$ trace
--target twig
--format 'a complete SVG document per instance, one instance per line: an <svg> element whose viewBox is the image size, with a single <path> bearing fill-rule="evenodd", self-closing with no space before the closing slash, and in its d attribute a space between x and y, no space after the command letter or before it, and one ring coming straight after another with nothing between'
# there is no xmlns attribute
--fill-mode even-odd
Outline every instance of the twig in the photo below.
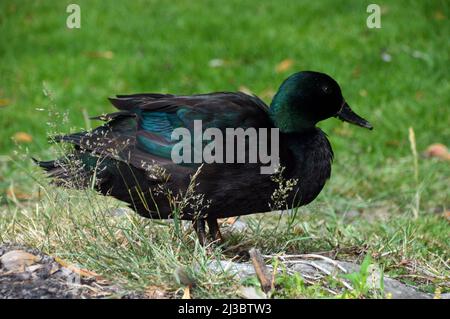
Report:
<svg viewBox="0 0 450 319"><path fill-rule="evenodd" d="M321 259L330 263L345 273L347 273L347 270L337 262L334 260L322 255L312 254L299 254L297 255L288 255L280 256L278 257L284 261L284 262L288 262L292 263L292 261L290 260L285 260L288 259L294 258L317 259ZM267 255L262 256L266 258L270 258L273 256Z"/></svg>
<svg viewBox="0 0 450 319"><path fill-rule="evenodd" d="M252 248L249 252L257 277L261 285L262 290L266 293L268 293L271 289L272 284L271 281L271 277L266 265L260 252L258 249Z"/></svg>

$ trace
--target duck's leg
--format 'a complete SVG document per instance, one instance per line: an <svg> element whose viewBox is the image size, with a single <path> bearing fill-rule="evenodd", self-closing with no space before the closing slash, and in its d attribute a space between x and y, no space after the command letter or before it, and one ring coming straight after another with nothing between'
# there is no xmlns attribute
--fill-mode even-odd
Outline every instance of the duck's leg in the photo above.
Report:
<svg viewBox="0 0 450 319"><path fill-rule="evenodd" d="M206 242L205 224L205 220L204 219L200 219L196 218L198 219L193 219L192 223L198 237L199 241L202 246L205 246Z"/></svg>
<svg viewBox="0 0 450 319"><path fill-rule="evenodd" d="M214 243L221 243L222 241L222 236L220 230L220 228L217 221L217 218L207 218L207 222L209 230L210 235Z"/></svg>

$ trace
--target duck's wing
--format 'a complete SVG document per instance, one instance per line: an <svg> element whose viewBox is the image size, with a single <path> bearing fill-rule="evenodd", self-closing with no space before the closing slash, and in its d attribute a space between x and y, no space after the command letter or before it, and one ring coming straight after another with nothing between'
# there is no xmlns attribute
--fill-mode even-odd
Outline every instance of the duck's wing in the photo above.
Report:
<svg viewBox="0 0 450 319"><path fill-rule="evenodd" d="M97 118L107 120L106 124L90 132L86 132L57 137L56 139L71 142L82 148L98 155L111 157L128 163L137 168L141 168L150 163L155 162L162 164L167 163L172 163L171 157L172 149L180 140L172 140L172 134L177 127L187 129L190 133L192 145L194 138L194 121L201 121L202 129L217 128L225 133L226 128L272 127L272 124L267 113L268 108L259 98L242 93L220 92L216 93L188 96L178 96L162 94L149 94L119 95L109 100L120 112L103 115Z"/></svg>

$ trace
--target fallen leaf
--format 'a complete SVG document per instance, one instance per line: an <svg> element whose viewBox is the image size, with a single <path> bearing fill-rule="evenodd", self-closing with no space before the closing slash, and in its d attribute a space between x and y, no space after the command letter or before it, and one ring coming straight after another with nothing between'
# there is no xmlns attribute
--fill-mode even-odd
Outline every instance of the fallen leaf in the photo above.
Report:
<svg viewBox="0 0 450 319"><path fill-rule="evenodd" d="M276 92L271 88L269 88L265 89L265 90L261 92L260 97L264 99L272 99Z"/></svg>
<svg viewBox="0 0 450 319"><path fill-rule="evenodd" d="M245 86L240 86L239 89L239 91L248 95L254 95L254 94L250 89Z"/></svg>
<svg viewBox="0 0 450 319"><path fill-rule="evenodd" d="M421 91L417 91L415 94L415 97L416 101L419 101L423 99L424 95L425 94Z"/></svg>
<svg viewBox="0 0 450 319"><path fill-rule="evenodd" d="M445 145L439 143L435 143L435 144L430 145L425 152L425 156L428 157L433 157L438 158L442 160L450 160L450 153L448 149Z"/></svg>
<svg viewBox="0 0 450 319"><path fill-rule="evenodd" d="M447 221L450 222L450 211L446 211L443 213L444 219L445 217Z"/></svg>
<svg viewBox="0 0 450 319"><path fill-rule="evenodd" d="M390 10L388 6L384 5L381 5L381 9L380 12L383 16L383 14L387 14Z"/></svg>
<svg viewBox="0 0 450 319"><path fill-rule="evenodd" d="M346 123L342 123L342 124L338 126L333 129L334 134L344 137L351 137L353 134L353 130L351 130L349 125Z"/></svg>
<svg viewBox="0 0 450 319"><path fill-rule="evenodd" d="M290 59L286 59L282 61L276 66L276 71L277 73L281 73L286 71L290 69L293 65L294 64L294 60Z"/></svg>
<svg viewBox="0 0 450 319"><path fill-rule="evenodd" d="M385 145L390 146L396 147L400 145L401 144L399 140L389 140L385 142Z"/></svg>
<svg viewBox="0 0 450 319"><path fill-rule="evenodd" d="M444 14L440 11L436 11L434 14L434 19L440 21L445 19L446 18Z"/></svg>
<svg viewBox="0 0 450 319"><path fill-rule="evenodd" d="M437 287L434 292L433 300L434 299L442 299L442 292L440 287Z"/></svg>
<svg viewBox="0 0 450 319"><path fill-rule="evenodd" d="M222 59L215 58L217 59L213 59L209 61L208 65L212 68L216 68L221 67L225 65L225 61Z"/></svg>
<svg viewBox="0 0 450 319"><path fill-rule="evenodd" d="M3 98L1 99L0 100L0 108L3 107L5 107L9 105L10 104L10 100L8 99Z"/></svg>
<svg viewBox="0 0 450 319"><path fill-rule="evenodd" d="M34 197L30 194L23 192L19 190L14 189L13 187L9 187L6 191L6 194L9 199L14 200L29 200L33 198Z"/></svg>
<svg viewBox="0 0 450 319"><path fill-rule="evenodd" d="M13 250L6 253L1 257L0 256L0 261L4 268L9 271L16 272L21 272L25 271L25 267L33 265L41 259L40 257L34 255L21 250Z"/></svg>
<svg viewBox="0 0 450 319"><path fill-rule="evenodd" d="M23 132L18 132L14 134L13 137L14 140L19 143L28 143L32 142L33 139L31 135L27 133Z"/></svg>
<svg viewBox="0 0 450 319"><path fill-rule="evenodd" d="M228 217L230 218L226 218L221 221L221 225L229 225L229 230L234 231L245 231L248 227L248 226L245 222L238 219L238 217Z"/></svg>
<svg viewBox="0 0 450 319"><path fill-rule="evenodd" d="M359 78L361 73L361 69L360 66L356 66L353 70L351 75L352 75L353 78Z"/></svg>
<svg viewBox="0 0 450 319"><path fill-rule="evenodd" d="M402 259L398 264L398 265L403 266L405 266L411 264L411 261L406 259Z"/></svg>
<svg viewBox="0 0 450 319"><path fill-rule="evenodd" d="M224 219L223 223L226 224L232 225L237 221L237 217L230 217L225 219Z"/></svg>
<svg viewBox="0 0 450 319"><path fill-rule="evenodd" d="M429 57L429 55L427 53L419 51L420 50L414 50L411 54L412 57L417 59L421 59L427 61L427 60Z"/></svg>
<svg viewBox="0 0 450 319"><path fill-rule="evenodd" d="M190 286L186 286L184 289L183 295L181 299L191 299L190 290Z"/></svg>
<svg viewBox="0 0 450 319"><path fill-rule="evenodd" d="M82 269L74 265L68 263L58 257L54 257L55 261L61 265L62 267L66 268L75 273L83 277L93 277L97 279L102 279L102 277L98 274L94 272L84 269Z"/></svg>
<svg viewBox="0 0 450 319"><path fill-rule="evenodd" d="M86 55L93 58L98 58L111 59L114 57L114 53L111 51L93 51L91 52L87 52Z"/></svg>
<svg viewBox="0 0 450 319"><path fill-rule="evenodd" d="M164 288L159 286L155 286L151 285L153 286L149 286L146 288L144 293L147 298L152 299L164 299L168 298L168 297Z"/></svg>
<svg viewBox="0 0 450 319"><path fill-rule="evenodd" d="M10 4L12 5L9 5L8 9L9 13L14 13L16 12L16 8L17 8L15 4Z"/></svg>

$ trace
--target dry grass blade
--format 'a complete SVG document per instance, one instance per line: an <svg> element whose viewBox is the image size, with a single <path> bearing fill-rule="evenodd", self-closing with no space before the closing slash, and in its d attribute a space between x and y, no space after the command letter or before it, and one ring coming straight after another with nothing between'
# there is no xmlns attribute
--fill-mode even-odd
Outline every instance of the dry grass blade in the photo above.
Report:
<svg viewBox="0 0 450 319"><path fill-rule="evenodd" d="M319 259L331 264L336 269L338 269L344 273L347 273L347 270L336 261L327 257L321 255L313 254L298 254L294 255L277 255L281 262L286 265L301 264L309 266L314 268L319 271L316 276L312 276L301 272L301 276L305 279L316 281L321 279L324 277L319 273L322 273L328 276L332 276L336 280L348 289L353 290L353 288L350 284L338 277L331 271L320 265L310 259ZM264 255L261 257L268 258L272 258L275 256L269 255Z"/></svg>
<svg viewBox="0 0 450 319"><path fill-rule="evenodd" d="M88 278L92 277L98 279L103 279L100 275L94 272L84 269L82 269L74 265L70 264L63 260L58 257L54 257L55 261L62 266L79 275L83 277L87 277Z"/></svg>
<svg viewBox="0 0 450 319"><path fill-rule="evenodd" d="M332 259L322 255L314 254L299 254L295 255L289 255L279 256L279 257L283 262L288 263L294 263L298 261L300 259L320 259L325 261L340 269L342 272L347 273L347 270L343 267L336 261ZM271 258L274 256L269 255L265 255L263 257L267 258ZM292 259L296 258L295 259L297 260L290 260Z"/></svg>

